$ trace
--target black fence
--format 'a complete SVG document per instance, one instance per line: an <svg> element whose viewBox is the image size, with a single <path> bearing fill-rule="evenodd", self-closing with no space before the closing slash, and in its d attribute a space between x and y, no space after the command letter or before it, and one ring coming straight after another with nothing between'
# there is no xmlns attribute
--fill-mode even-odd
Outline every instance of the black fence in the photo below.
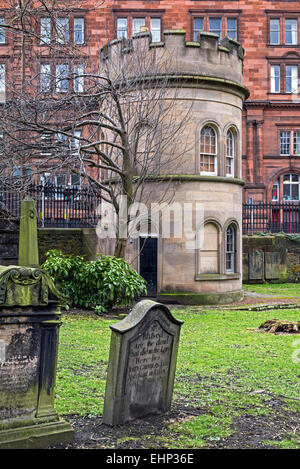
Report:
<svg viewBox="0 0 300 469"><path fill-rule="evenodd" d="M274 233L283 232L292 234L296 234L300 233L300 202L287 202L279 203L276 202L272 203L243 204L243 234L267 233L270 232Z"/></svg>
<svg viewBox="0 0 300 469"><path fill-rule="evenodd" d="M30 185L23 192L16 188L16 190L0 188L0 218L2 222L7 220L12 221L17 220L20 216L20 207L21 201L25 194L36 201L37 214L39 227L83 228L84 227L95 227L100 219L100 204L101 200L100 196L87 187L63 187L52 185Z"/></svg>

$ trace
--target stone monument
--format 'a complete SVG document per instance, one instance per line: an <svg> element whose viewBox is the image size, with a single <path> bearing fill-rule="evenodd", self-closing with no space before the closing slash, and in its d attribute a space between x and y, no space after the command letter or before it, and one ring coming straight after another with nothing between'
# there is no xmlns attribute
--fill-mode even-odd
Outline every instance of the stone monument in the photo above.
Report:
<svg viewBox="0 0 300 469"><path fill-rule="evenodd" d="M19 254L18 263L20 266L37 267L39 266L38 244L37 229L37 216L35 202L34 200L28 197L26 197L21 203L20 232L19 235Z"/></svg>
<svg viewBox="0 0 300 469"><path fill-rule="evenodd" d="M125 319L111 326L112 332L104 408L103 422L110 425L122 424L133 419L143 417L149 414L164 413L170 409L174 382L180 331L182 322L174 318L166 306L150 300L144 300L139 302Z"/></svg>
<svg viewBox="0 0 300 469"><path fill-rule="evenodd" d="M30 267L38 262L36 235L33 228L32 235L33 243L27 229L21 232L19 237L25 236L26 243L21 238L20 243L25 256L27 246L31 245L27 252L27 266L0 266L0 449L13 448L42 448L53 444L70 441L73 436L73 430L71 426L59 418L54 408L56 366L58 347L58 331L61 323L59 305L63 298L57 290L48 274L39 268ZM33 219L30 209L26 215L31 220L23 220L24 226L30 227ZM22 203L25 207L29 205L27 200Z"/></svg>

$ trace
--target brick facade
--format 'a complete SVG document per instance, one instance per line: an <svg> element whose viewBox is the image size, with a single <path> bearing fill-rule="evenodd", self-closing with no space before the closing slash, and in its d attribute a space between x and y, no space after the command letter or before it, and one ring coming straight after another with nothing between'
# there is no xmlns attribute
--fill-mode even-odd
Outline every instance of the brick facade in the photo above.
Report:
<svg viewBox="0 0 300 469"><path fill-rule="evenodd" d="M244 66L244 84L250 89L251 95L244 105L243 120L243 177L246 182L244 193L244 201L248 201L250 196L255 201L271 201L273 185L279 200L288 199L283 193L283 175L290 174L299 175L299 183L294 181L294 197L299 199L300 187L300 100L296 94L287 92L289 73L294 73L300 61L300 7L298 1L246 0L237 1L225 0L208 1L204 0L151 0L145 1L127 0L106 0L98 10L93 10L96 1L84 2L84 9L74 9L70 14L70 34L72 34L74 17L83 17L85 21L85 41L81 48L96 58L100 46L116 37L118 25L130 36L134 31L135 18L145 18L145 25L153 29L153 34L159 35L160 26L162 41L164 29L184 29L187 33L187 40L194 41L194 27L202 21L202 28L208 30L213 27L220 27L222 37L236 27L233 33L246 51ZM7 73L13 74L16 84L20 81L20 62L19 57L20 45L7 31L7 41L0 45L0 62L6 64ZM284 131L290 139L290 147L283 156L280 147L280 136ZM271 93L271 75L275 70L274 65L280 75L277 85L279 89ZM278 33L278 40L270 41L270 31L271 19L275 37ZM297 22L297 33L292 32L286 41L286 30L295 28ZM27 74L31 74L32 64L27 70ZM220 23L213 21L214 17L220 19ZM280 42L272 46L270 42Z"/></svg>

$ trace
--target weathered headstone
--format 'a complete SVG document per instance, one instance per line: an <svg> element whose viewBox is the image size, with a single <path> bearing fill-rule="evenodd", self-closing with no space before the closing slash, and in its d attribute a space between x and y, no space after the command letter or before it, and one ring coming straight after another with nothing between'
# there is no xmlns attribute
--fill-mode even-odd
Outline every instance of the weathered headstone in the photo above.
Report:
<svg viewBox="0 0 300 469"><path fill-rule="evenodd" d="M37 221L36 208L35 201L28 197L26 197L21 203L20 231L19 234L19 254L18 263L20 266L39 267L38 241L37 226Z"/></svg>
<svg viewBox="0 0 300 469"><path fill-rule="evenodd" d="M280 275L281 259L281 253L279 252L265 252L265 279L268 280L274 280L279 279Z"/></svg>
<svg viewBox="0 0 300 469"><path fill-rule="evenodd" d="M252 280L263 280L264 276L264 252L262 251L257 251L249 253L249 279Z"/></svg>
<svg viewBox="0 0 300 469"><path fill-rule="evenodd" d="M140 418L149 414L164 413L170 409L174 382L180 331L182 322L174 318L166 306L149 300L143 300L137 304L126 318L118 323L111 326L112 332L104 408L103 422L110 425L121 424L136 418Z"/></svg>

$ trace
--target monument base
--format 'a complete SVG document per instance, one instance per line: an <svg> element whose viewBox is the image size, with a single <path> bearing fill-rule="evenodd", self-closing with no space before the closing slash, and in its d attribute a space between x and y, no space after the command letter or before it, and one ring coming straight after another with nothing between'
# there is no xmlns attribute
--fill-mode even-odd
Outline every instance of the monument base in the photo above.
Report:
<svg viewBox="0 0 300 469"><path fill-rule="evenodd" d="M228 304L241 301L243 298L243 291L242 290L238 291L234 291L221 293L205 293L183 292L163 292L159 293L157 297L157 301L167 304L190 305L217 305Z"/></svg>
<svg viewBox="0 0 300 469"><path fill-rule="evenodd" d="M63 420L59 420L52 422L46 422L20 427L10 428L5 428L5 430L0 431L0 449L40 449L55 445L64 443L65 444L73 440L74 431L70 424Z"/></svg>

